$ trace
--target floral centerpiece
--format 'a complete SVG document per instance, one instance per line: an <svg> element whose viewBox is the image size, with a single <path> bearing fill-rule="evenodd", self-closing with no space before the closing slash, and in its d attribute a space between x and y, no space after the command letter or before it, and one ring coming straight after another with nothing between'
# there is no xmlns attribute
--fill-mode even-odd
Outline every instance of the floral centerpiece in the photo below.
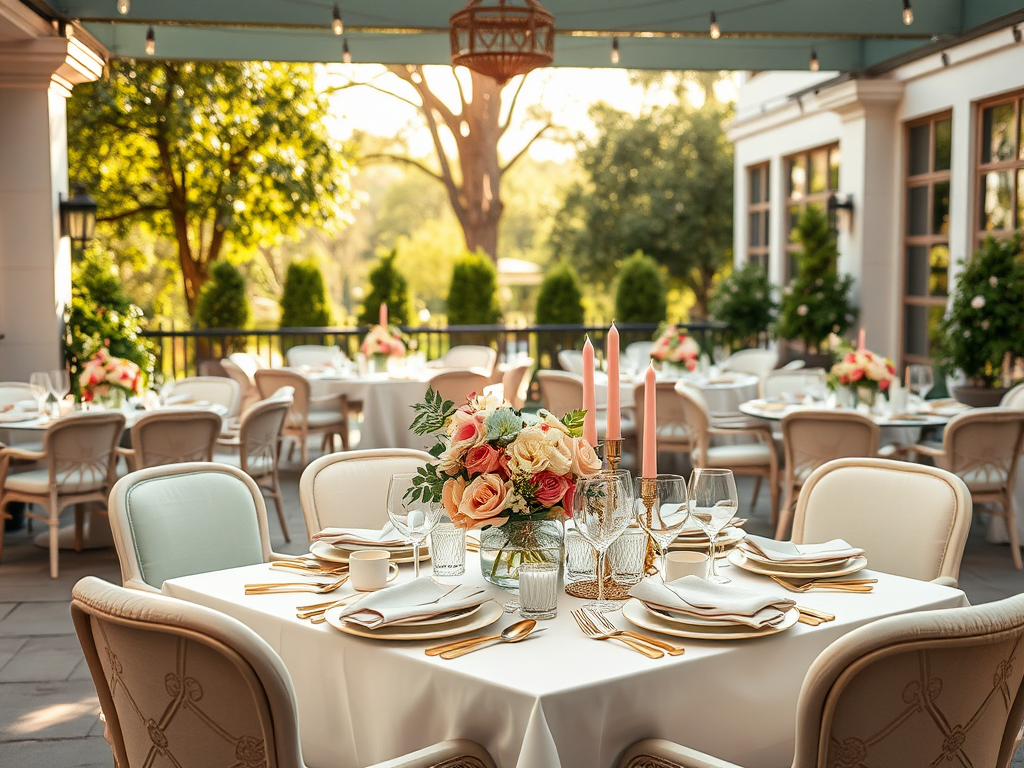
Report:
<svg viewBox="0 0 1024 768"><path fill-rule="evenodd" d="M701 350L696 341L683 330L676 326L670 324L656 339L650 353L651 358L661 363L676 367L682 367L691 372L697 369Z"/></svg>
<svg viewBox="0 0 1024 768"><path fill-rule="evenodd" d="M438 440L430 452L438 460L419 469L410 494L413 499L442 504L455 525L481 529L481 567L484 578L504 588L518 587L518 565L524 562L562 562L562 522L571 515L577 480L600 471L601 463L594 449L581 435L585 411L575 410L560 419L542 409L539 416L524 415L496 397L471 396L461 407L429 389L423 402L413 407L417 413L411 428L418 435L436 434Z"/></svg>
<svg viewBox="0 0 1024 768"><path fill-rule="evenodd" d="M400 331L396 326L378 324L371 327L361 345L360 349L364 356L374 362L374 368L379 371L386 369L387 358L403 358L407 352L407 347Z"/></svg>
<svg viewBox="0 0 1024 768"><path fill-rule="evenodd" d="M79 377L79 384L83 402L103 402L116 405L127 395L137 395L141 393L142 383L142 375L139 366L132 361L112 356L105 347L101 347L84 365Z"/></svg>
<svg viewBox="0 0 1024 768"><path fill-rule="evenodd" d="M829 345L837 354L837 362L832 366L828 375L829 386L834 390L844 387L853 392L860 401L872 406L877 392L887 392L895 378L895 368L893 362L889 359L863 348L856 349L833 334L829 339Z"/></svg>

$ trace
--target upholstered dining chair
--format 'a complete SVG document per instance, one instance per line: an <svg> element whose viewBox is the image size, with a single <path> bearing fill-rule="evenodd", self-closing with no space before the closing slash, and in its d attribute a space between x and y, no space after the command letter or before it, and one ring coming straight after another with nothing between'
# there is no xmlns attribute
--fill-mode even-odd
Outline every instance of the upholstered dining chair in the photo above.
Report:
<svg viewBox="0 0 1024 768"><path fill-rule="evenodd" d="M110 493L110 525L121 568L123 586L158 593L164 581L171 578L270 561L277 557L271 550L265 504L260 490L249 476L237 468L223 464L195 462L154 467L130 473L117 481Z"/></svg>
<svg viewBox="0 0 1024 768"><path fill-rule="evenodd" d="M621 369L625 372L637 375L641 374L647 367L651 361L650 353L654 346L654 342L648 341L631 343L625 349L623 354L624 362Z"/></svg>
<svg viewBox="0 0 1024 768"><path fill-rule="evenodd" d="M239 386L241 397L240 408L244 413L244 410L260 399L258 391L256 387L254 377L229 358L225 358L220 361L222 368L229 378L235 381Z"/></svg>
<svg viewBox="0 0 1024 768"><path fill-rule="evenodd" d="M700 390L686 382L671 384L671 394L664 397L678 413L673 429L678 429L689 442L691 459L695 467L712 467L730 469L736 474L754 476L755 486L751 502L752 510L756 503L762 480L768 480L771 520L775 520L778 513L779 488L778 477L778 454L770 429L766 424L720 421L714 419ZM711 437L716 436L746 436L750 440L711 446ZM659 451L661 448L661 385L658 385L658 397Z"/></svg>
<svg viewBox="0 0 1024 768"><path fill-rule="evenodd" d="M72 413L53 423L44 433L42 451L32 451L14 447L0 448L0 519L7 519L6 506L9 502L22 502L43 507L47 514L32 513L30 506L25 513L26 517L44 522L49 526L50 576L55 579L59 574L59 521L61 510L75 504L75 549L80 551L83 531L85 503L96 502L105 508L109 491L115 475L116 449L125 425L125 417L121 412ZM36 461L44 466L10 475L10 465L13 460Z"/></svg>
<svg viewBox="0 0 1024 768"><path fill-rule="evenodd" d="M299 367L306 366L313 367L334 365L347 359L339 346L313 345L298 345L288 349L285 354L288 367Z"/></svg>
<svg viewBox="0 0 1024 768"><path fill-rule="evenodd" d="M572 349L563 349L558 352L557 357L558 362L563 370L581 376L584 374L583 356L583 351Z"/></svg>
<svg viewBox="0 0 1024 768"><path fill-rule="evenodd" d="M198 376L180 379L174 382L171 394L172 397L184 396L191 399L188 401L205 401L226 408L228 418L236 418L240 412L242 393L240 385L231 378L222 376Z"/></svg>
<svg viewBox="0 0 1024 768"><path fill-rule="evenodd" d="M1024 596L1018 596L978 606L918 612L881 619L851 631L824 649L807 672L798 698L793 768L853 767L892 768L932 765L1008 767L1024 714L1024 665L1018 660L1024 640ZM650 739L629 746L618 763L619 768L738 768L734 764L664 740Z"/></svg>
<svg viewBox="0 0 1024 768"><path fill-rule="evenodd" d="M74 585L71 606L73 622L97 692L106 724L106 733L117 768L133 768L162 763L188 768L235 766L241 768L304 768L300 745L296 699L289 672L271 646L245 624L212 609L157 594L141 594L89 576ZM380 764L376 768L495 768L488 752L473 742L453 740Z"/></svg>
<svg viewBox="0 0 1024 768"><path fill-rule="evenodd" d="M530 373L535 361L531 358L521 358L502 375L502 387L505 399L517 410L522 410L528 396L531 379Z"/></svg>
<svg viewBox="0 0 1024 768"><path fill-rule="evenodd" d="M972 517L972 496L963 480L943 469L900 461L872 458L845 458L829 462L817 468L804 483L795 511L792 539L795 543L818 543L841 538L865 550L871 569L921 580L931 580L955 587Z"/></svg>
<svg viewBox="0 0 1024 768"><path fill-rule="evenodd" d="M36 399L31 388L26 382L0 382L0 406L12 405L21 401L35 401Z"/></svg>
<svg viewBox="0 0 1024 768"><path fill-rule="evenodd" d="M765 376L778 366L778 354L775 350L757 349L743 349L732 354L719 365L720 370L725 371L749 373L761 377Z"/></svg>
<svg viewBox="0 0 1024 768"><path fill-rule="evenodd" d="M174 410L153 412L140 417L130 429L132 448L119 448L118 453L125 458L130 471L153 466L189 462L212 461L215 444L222 428L222 418L216 413L204 410Z"/></svg>
<svg viewBox="0 0 1024 768"><path fill-rule="evenodd" d="M395 474L415 472L433 459L429 453L410 449L371 449L324 456L313 461L302 473L299 485L300 500L309 539L316 533L327 527L381 528L388 520L387 497L390 478Z"/></svg>
<svg viewBox="0 0 1024 768"><path fill-rule="evenodd" d="M1009 389L1003 396L1000 402L1000 407L1007 408L1011 408L1019 410L1024 410L1024 381Z"/></svg>
<svg viewBox="0 0 1024 768"><path fill-rule="evenodd" d="M235 352L228 355L229 359L244 371L252 378L257 370L265 369L268 367L259 355L246 352Z"/></svg>
<svg viewBox="0 0 1024 768"><path fill-rule="evenodd" d="M289 410L293 402L293 390L289 387L281 389L268 399L259 401L245 411L241 417L239 429L236 434L221 436L216 444L233 452L229 456L217 455L217 460L232 463L237 460L239 468L255 481L258 487L274 500L279 521L286 543L291 541L284 511L278 472L278 463L282 431Z"/></svg>
<svg viewBox="0 0 1024 768"><path fill-rule="evenodd" d="M832 460L849 457L875 457L879 447L879 428L870 418L857 412L822 409L809 409L788 413L782 420L783 449L785 466L784 479L784 499L776 531L776 539L784 538L792 520L795 504L801 488L814 470Z"/></svg>
<svg viewBox="0 0 1024 768"><path fill-rule="evenodd" d="M771 371L758 382L758 396L763 399L788 395L793 396L802 396L806 394L817 394L820 398L825 394L826 374L823 368L805 368L796 370L780 369Z"/></svg>
<svg viewBox="0 0 1024 768"><path fill-rule="evenodd" d="M974 502L999 505L998 511L981 510L1002 517L1006 523L1014 565L1019 570L1023 569L1013 503L1016 473L1024 441L1024 410L997 407L993 408L975 408L953 417L945 427L941 449L920 443L906 448L910 452L929 457L939 466L961 477L969 488Z"/></svg>
<svg viewBox="0 0 1024 768"><path fill-rule="evenodd" d="M349 450L349 416L347 400L344 395L312 396L310 381L300 373L276 369L257 370L255 377L261 397L267 399L283 387L293 387L293 403L285 422L283 434L294 439L287 456L291 461L296 441L299 445L303 467L308 464L308 438L311 433L323 435L321 450L327 451L329 444L333 450L334 435L340 436L343 450Z"/></svg>
<svg viewBox="0 0 1024 768"><path fill-rule="evenodd" d="M442 357L427 364L430 368L467 369L478 369L490 377L497 362L497 352L489 346L477 345L457 345L450 348Z"/></svg>
<svg viewBox="0 0 1024 768"><path fill-rule="evenodd" d="M468 370L452 370L439 373L432 376L429 382L430 388L439 393L446 400L450 400L459 405L465 404L471 394L482 394L490 384L490 376Z"/></svg>

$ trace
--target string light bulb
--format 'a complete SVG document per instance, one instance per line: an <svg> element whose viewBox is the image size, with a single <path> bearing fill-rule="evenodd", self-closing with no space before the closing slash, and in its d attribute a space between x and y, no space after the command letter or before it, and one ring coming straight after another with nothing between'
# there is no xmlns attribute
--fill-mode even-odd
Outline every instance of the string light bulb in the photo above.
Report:
<svg viewBox="0 0 1024 768"><path fill-rule="evenodd" d="M910 26L914 20L914 15L910 0L903 0L903 6L902 17L904 25Z"/></svg>
<svg viewBox="0 0 1024 768"><path fill-rule="evenodd" d="M352 64L352 57L348 45L347 38L343 40L342 53L342 60L344 64Z"/></svg>
<svg viewBox="0 0 1024 768"><path fill-rule="evenodd" d="M151 56L155 54L155 35L153 27L151 25L147 32L145 42L145 50L147 54Z"/></svg>
<svg viewBox="0 0 1024 768"><path fill-rule="evenodd" d="M341 36L344 32L344 24L341 16L341 12L338 4L336 2L333 7L332 22L332 27L333 33L337 36Z"/></svg>
<svg viewBox="0 0 1024 768"><path fill-rule="evenodd" d="M810 62L810 70L816 72L820 70L820 64L816 50L812 48Z"/></svg>
<svg viewBox="0 0 1024 768"><path fill-rule="evenodd" d="M615 36L612 41L611 62L613 64L618 64L620 61L620 57L619 44L617 36Z"/></svg>
<svg viewBox="0 0 1024 768"><path fill-rule="evenodd" d="M120 14L125 15L129 13L130 9L130 0L117 0L117 9Z"/></svg>
<svg viewBox="0 0 1024 768"><path fill-rule="evenodd" d="M717 40L721 35L721 31L717 21L715 12L710 12L710 37Z"/></svg>

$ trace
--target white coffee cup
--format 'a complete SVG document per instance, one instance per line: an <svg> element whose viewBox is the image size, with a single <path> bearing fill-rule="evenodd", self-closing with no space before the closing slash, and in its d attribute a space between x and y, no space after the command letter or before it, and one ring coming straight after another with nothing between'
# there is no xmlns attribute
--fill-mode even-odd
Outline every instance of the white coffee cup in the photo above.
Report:
<svg viewBox="0 0 1024 768"><path fill-rule="evenodd" d="M357 591L366 592L382 589L386 586L389 569L389 562L390 552L381 550L360 550L352 552L349 556L350 585Z"/></svg>
<svg viewBox="0 0 1024 768"><path fill-rule="evenodd" d="M704 578L708 575L709 556L703 552L685 551L676 551L667 554L665 564L665 581L669 582L692 575Z"/></svg>

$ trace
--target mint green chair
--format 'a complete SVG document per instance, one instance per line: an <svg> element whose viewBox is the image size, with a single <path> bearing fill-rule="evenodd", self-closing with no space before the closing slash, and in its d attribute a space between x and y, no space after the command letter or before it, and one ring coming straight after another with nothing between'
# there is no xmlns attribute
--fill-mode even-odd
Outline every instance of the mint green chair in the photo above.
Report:
<svg viewBox="0 0 1024 768"><path fill-rule="evenodd" d="M266 510L262 495L256 483L242 470L227 465L204 462L193 462L154 467L133 472L120 479L112 489L109 502L111 528L121 567L124 587L158 593L166 579L266 562L279 557L271 551Z"/></svg>

